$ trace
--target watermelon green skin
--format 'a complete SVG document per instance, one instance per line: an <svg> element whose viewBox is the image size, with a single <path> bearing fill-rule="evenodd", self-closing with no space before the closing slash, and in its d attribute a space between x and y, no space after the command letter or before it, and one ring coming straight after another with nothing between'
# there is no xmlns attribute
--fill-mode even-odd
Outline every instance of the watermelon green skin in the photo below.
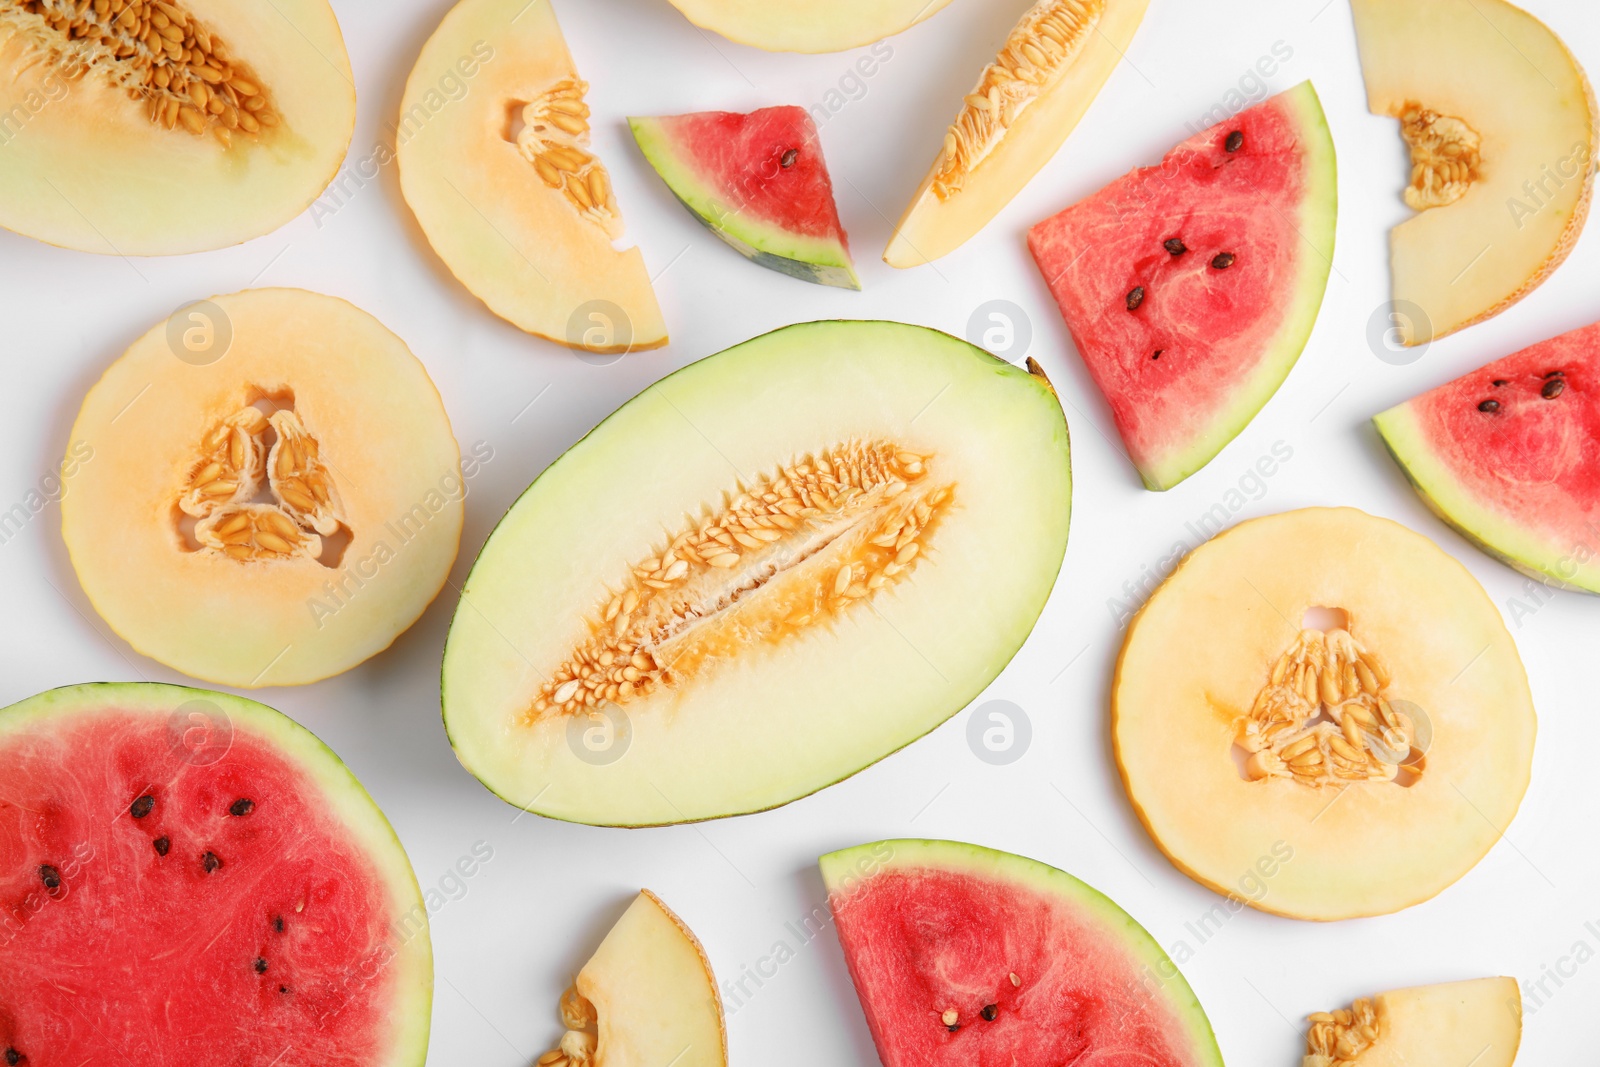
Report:
<svg viewBox="0 0 1600 1067"><path fill-rule="evenodd" d="M1149 934L1111 900L1064 872L1029 859L967 843L891 839L822 856L820 865L844 954L884 1067L1056 1067L1077 1063L1108 1067L1219 1067L1223 1062L1207 1017L1185 979ZM954 1030L942 1020L947 1009L958 1012Z"/></svg>
<svg viewBox="0 0 1600 1067"><path fill-rule="evenodd" d="M1374 422L1386 445L1421 496L1436 513L1487 552L1542 583L1600 595L1600 327L1597 323L1530 346L1376 416ZM1499 406L1489 412L1479 409L1491 403Z"/></svg>
<svg viewBox="0 0 1600 1067"><path fill-rule="evenodd" d="M1307 342L1323 298L1332 258L1337 210L1336 155L1318 95L1307 81L1182 142L1156 166L1138 169L1031 229L1028 242L1094 381L1105 396L1131 458L1148 489L1165 491L1204 466L1245 427L1282 384ZM1188 250L1173 255L1163 244L1177 238ZM1224 252L1236 258L1223 270L1211 265ZM1235 152L1226 148L1233 133L1243 136ZM1135 289L1143 289L1142 300L1130 310Z"/></svg>
<svg viewBox="0 0 1600 1067"><path fill-rule="evenodd" d="M0 1057L27 1067L78 1067L83 1064L369 1067L421 1065L427 1056L432 989L432 959L426 910L406 855L385 818L343 764L310 733L273 709L246 699L179 686L133 683L84 685L50 691L0 711L0 1015ZM153 805L138 819L133 804L148 794ZM234 813L241 798L255 807Z"/></svg>
<svg viewBox="0 0 1600 1067"><path fill-rule="evenodd" d="M795 105L761 109L752 113L708 112L649 118L629 118L630 126L643 154L680 202L716 235L757 264L806 281L856 290L861 288L849 253L848 238L840 222L818 132L808 111Z"/></svg>

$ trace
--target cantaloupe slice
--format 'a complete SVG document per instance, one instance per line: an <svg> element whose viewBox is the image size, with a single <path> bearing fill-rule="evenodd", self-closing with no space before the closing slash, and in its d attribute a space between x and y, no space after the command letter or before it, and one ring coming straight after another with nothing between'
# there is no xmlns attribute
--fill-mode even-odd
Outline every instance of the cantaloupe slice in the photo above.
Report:
<svg viewBox="0 0 1600 1067"><path fill-rule="evenodd" d="M1114 752L1131 801L1156 843L1181 870L1220 893L1236 893L1242 876L1272 867L1266 894L1248 903L1277 915L1322 920L1389 913L1430 898L1460 878L1497 842L1515 815L1530 778L1535 722L1529 685L1517 651L1496 607L1468 571L1423 536L1353 509L1316 508L1245 522L1195 550L1132 622L1117 667L1112 700ZM1332 626L1311 609L1345 613Z"/></svg>
<svg viewBox="0 0 1600 1067"><path fill-rule="evenodd" d="M1351 1008L1316 1013L1308 1017L1307 1052L1301 1067L1413 1067L1454 1064L1473 1067L1512 1067L1521 1038L1521 996L1514 978L1496 977L1396 990L1355 1001Z"/></svg>
<svg viewBox="0 0 1600 1067"><path fill-rule="evenodd" d="M325 0L96 0L11 0L0 6L0 226L64 247L116 255L166 255L224 247L270 232L306 208L334 176L348 149L355 123L355 94L349 61L334 13Z"/></svg>
<svg viewBox="0 0 1600 1067"><path fill-rule="evenodd" d="M1407 344L1421 344L1497 314L1539 286L1569 254L1587 216L1592 197L1597 139L1595 96L1581 67L1564 43L1539 20L1504 0L1351 0L1371 112L1397 118L1411 154L1412 170L1404 200L1418 212L1391 233L1392 290L1401 340Z"/></svg>
<svg viewBox="0 0 1600 1067"><path fill-rule="evenodd" d="M589 149L588 85L579 77L549 0L460 0L422 49L403 96L397 136L401 189L427 239L451 272L495 313L527 332L576 348L616 353L666 344L667 333L641 252L615 249L624 229L606 168ZM452 100L444 93L461 82L463 63L475 70L469 93Z"/></svg>
<svg viewBox="0 0 1600 1067"><path fill-rule="evenodd" d="M65 543L87 596L106 621L138 651L195 677L239 687L301 684L341 672L384 649L419 616L443 585L459 545L465 491L458 449L442 404L425 370L400 340L369 315L341 300L296 289L264 289L223 296L182 309L137 340L88 393L72 432L62 518Z"/></svg>
<svg viewBox="0 0 1600 1067"><path fill-rule="evenodd" d="M803 3L775 3L770 0L671 0L674 5L695 24L734 41L770 51L816 53L836 52L868 44L907 29L941 11L951 0L807 0Z"/></svg>
<svg viewBox="0 0 1600 1067"><path fill-rule="evenodd" d="M1128 47L1144 15L1148 0L1039 0L1016 25L996 59L985 68L946 135L940 153L893 233L883 259L893 267L908 268L936 260L964 244L1005 207L1055 154L1081 118Z"/></svg>

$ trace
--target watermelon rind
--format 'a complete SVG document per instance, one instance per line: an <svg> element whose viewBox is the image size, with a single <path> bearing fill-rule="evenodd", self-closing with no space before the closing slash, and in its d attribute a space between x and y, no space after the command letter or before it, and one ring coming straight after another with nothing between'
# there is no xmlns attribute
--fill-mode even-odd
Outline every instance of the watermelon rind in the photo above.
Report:
<svg viewBox="0 0 1600 1067"><path fill-rule="evenodd" d="M1000 885L1013 884L1066 901L1116 939L1146 974L1163 976L1159 988L1160 995L1184 1029L1194 1062L1205 1067L1223 1067L1224 1063L1211 1024L1195 993L1171 960L1148 931L1108 897L1064 871L1029 858L973 844L945 840L901 839L870 843L830 853L819 858L820 871L833 907L846 905L853 885L890 870L925 869L965 873Z"/></svg>
<svg viewBox="0 0 1600 1067"><path fill-rule="evenodd" d="M53 689L0 709L0 737L43 725L60 718L101 713L165 718L186 703L204 700L220 710L233 730L248 732L264 740L301 769L318 786L332 816L350 834L377 871L389 893L391 913L410 935L400 940L389 966L394 968L397 999L391 1013L393 1054L382 1067L422 1067L428 1053L433 989L433 960L427 910L409 858L390 823L358 780L337 755L308 730L271 707L243 697L186 686L144 682L86 683Z"/></svg>
<svg viewBox="0 0 1600 1067"><path fill-rule="evenodd" d="M758 221L723 199L697 175L659 119L649 117L632 117L628 122L642 153L680 203L712 233L756 264L804 281L858 291L862 288L847 249L840 241L808 237Z"/></svg>
<svg viewBox="0 0 1600 1067"><path fill-rule="evenodd" d="M1409 402L1375 415L1373 422L1384 444L1424 503L1441 519L1481 550L1541 584L1562 590L1600 595L1600 556L1591 545L1562 545L1514 521L1509 516L1486 507L1439 459Z"/></svg>

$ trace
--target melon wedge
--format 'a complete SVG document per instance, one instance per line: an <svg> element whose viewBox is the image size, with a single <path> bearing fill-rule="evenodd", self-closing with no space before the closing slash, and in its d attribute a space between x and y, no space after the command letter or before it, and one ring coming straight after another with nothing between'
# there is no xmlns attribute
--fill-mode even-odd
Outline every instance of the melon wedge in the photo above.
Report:
<svg viewBox="0 0 1600 1067"><path fill-rule="evenodd" d="M727 1067L726 1035L722 1007L710 964L697 938L656 895L644 889L618 920L560 1000L560 1015L567 1030L557 1047L539 1058L540 1067Z"/></svg>
<svg viewBox="0 0 1600 1067"><path fill-rule="evenodd" d="M1047 382L946 334L888 322L821 322L788 327L691 364L636 397L545 470L492 533L465 585L445 651L442 691L445 725L461 763L499 796L538 814L585 823L644 825L713 818L776 807L844 778L923 735L958 711L998 674L1031 631L1062 563L1070 508L1069 447L1063 410Z"/></svg>
<svg viewBox="0 0 1600 1067"><path fill-rule="evenodd" d="M813 53L837 52L866 45L905 30L942 10L951 0L807 0L805 4L773 3L768 0L671 0L692 23L739 43L769 51Z"/></svg>
<svg viewBox="0 0 1600 1067"><path fill-rule="evenodd" d="M922 265L953 252L986 226L1058 151L1124 55L1144 15L1149 0L1040 0L1018 21L996 59L985 68L945 137L941 150L894 231L884 255L885 262L900 269Z"/></svg>
<svg viewBox="0 0 1600 1067"><path fill-rule="evenodd" d="M805 281L851 289L860 289L834 199L832 186L815 123L803 107L769 107L749 114L714 112L628 120L643 154L679 200L708 229L753 262Z"/></svg>
<svg viewBox="0 0 1600 1067"><path fill-rule="evenodd" d="M343 1067L421 1067L427 1055L433 975L427 910L405 852L386 819L347 768L310 733L273 709L240 697L170 685L130 683L85 685L53 690L0 710L0 764L6 768L0 815L0 1045L5 1062L20 1067L112 1063L337 1064Z"/></svg>
<svg viewBox="0 0 1600 1067"><path fill-rule="evenodd" d="M1147 1067L1221 1067L1223 1062L1205 1012L1180 972L1151 936L1114 902L1066 873L1024 857L948 841L896 840L864 845L823 856L820 865L842 950L884 1067L967 1067L974 1064L1025 1067L1102 1064Z"/></svg>
<svg viewBox="0 0 1600 1067"><path fill-rule="evenodd" d="M63 467L62 534L83 590L107 623L137 651L192 676L239 687L304 684L344 671L380 652L415 621L443 586L459 547L465 493L460 454L441 401L426 371L401 340L370 315L341 300L300 290L265 288L190 304L152 328L111 365L82 402Z"/></svg>
<svg viewBox="0 0 1600 1067"><path fill-rule="evenodd" d="M1567 589L1600 594L1600 453L1594 445L1600 438L1600 323L1531 346L1376 416L1374 421L1385 443L1425 502L1440 516L1484 550L1539 581Z"/></svg>
<svg viewBox="0 0 1600 1067"><path fill-rule="evenodd" d="M447 268L496 314L529 333L572 347L605 353L656 348L667 343L667 333L642 254L636 247L619 252L612 244L623 236L623 224L606 167L589 149L590 110L584 99L588 87L578 74L549 0L460 0L426 43L408 80L398 121L397 152L402 193L427 239ZM443 95L469 65L475 71L469 92L455 100Z"/></svg>
<svg viewBox="0 0 1600 1067"><path fill-rule="evenodd" d="M115 255L167 255L221 248L273 231L308 207L338 171L354 132L356 104L350 63L336 18L327 0L286 0L266 6L244 0L209 0L85 5L63 0L10 0L0 13L0 226L66 248Z"/></svg>
<svg viewBox="0 0 1600 1067"><path fill-rule="evenodd" d="M1213 459L1273 396L1303 351L1319 312L1331 266L1337 210L1336 164L1333 144L1316 91L1305 82L1196 135L1173 149L1157 166L1140 168L1029 230L1028 243L1095 383L1105 396L1123 441L1147 488L1165 491Z"/></svg>
<svg viewBox="0 0 1600 1067"><path fill-rule="evenodd" d="M1596 150L1600 145L1595 98L1582 68L1564 43L1539 20L1505 0L1351 0L1370 111L1399 119L1413 167L1404 198L1419 213L1391 231L1392 290L1402 343L1421 344L1497 314L1539 286L1569 254L1587 217L1593 190Z"/></svg>
<svg viewBox="0 0 1600 1067"><path fill-rule="evenodd" d="M1294 918L1325 920L1384 914L1430 899L1467 873L1509 828L1530 780L1536 720L1524 667L1497 608L1467 570L1425 538L1394 523L1351 509L1314 508L1243 522L1194 551L1151 598L1129 627L1112 686L1112 728L1116 759L1133 807L1159 847L1183 871L1219 893L1238 895L1242 879L1259 871L1267 890L1245 901L1262 910ZM1305 621L1316 608L1345 613L1342 626Z"/></svg>
<svg viewBox="0 0 1600 1067"><path fill-rule="evenodd" d="M1521 994L1513 978L1495 977L1397 990L1358 1000L1349 1009L1311 1014L1303 1067L1339 1067L1346 1064L1362 1067L1412 1067L1423 1064L1469 1064L1473 1067L1512 1067L1521 1037Z"/></svg>

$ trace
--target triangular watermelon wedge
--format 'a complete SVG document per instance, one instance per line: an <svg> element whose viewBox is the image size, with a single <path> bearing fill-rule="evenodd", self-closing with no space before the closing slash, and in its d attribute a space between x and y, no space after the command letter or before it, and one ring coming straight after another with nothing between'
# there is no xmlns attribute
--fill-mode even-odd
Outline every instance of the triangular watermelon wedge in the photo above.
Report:
<svg viewBox="0 0 1600 1067"><path fill-rule="evenodd" d="M749 113L709 112L650 118L629 118L630 126L644 155L674 194L708 229L755 263L803 280L850 289L860 289L838 214L817 128L805 108L779 105Z"/></svg>
<svg viewBox="0 0 1600 1067"><path fill-rule="evenodd" d="M1374 421L1384 441L1424 500L1446 521L1493 556L1548 585L1600 594L1600 327L1599 323L1527 347L1377 416Z"/></svg>
<svg viewBox="0 0 1600 1067"><path fill-rule="evenodd" d="M1337 205L1335 150L1316 91L1307 81L1196 135L1169 152L1159 165L1135 170L1030 230L1028 242L1092 377L1105 396L1131 458L1149 489L1169 489L1209 462L1241 431L1276 391L1303 350L1319 310L1331 266Z"/></svg>

